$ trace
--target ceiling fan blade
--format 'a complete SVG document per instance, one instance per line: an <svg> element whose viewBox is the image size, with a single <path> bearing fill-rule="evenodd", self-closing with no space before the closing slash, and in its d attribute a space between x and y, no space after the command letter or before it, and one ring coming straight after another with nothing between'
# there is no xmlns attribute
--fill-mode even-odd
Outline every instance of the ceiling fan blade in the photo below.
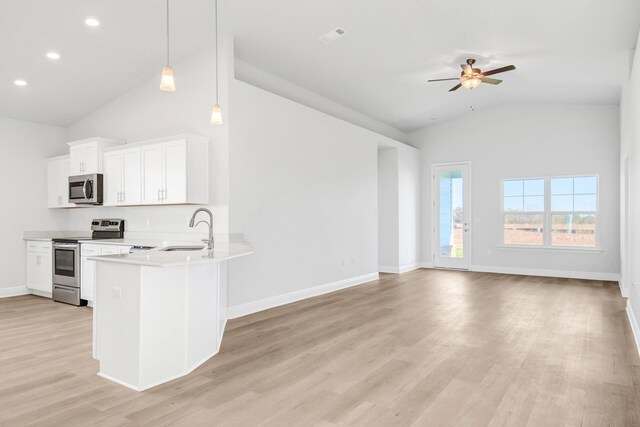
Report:
<svg viewBox="0 0 640 427"><path fill-rule="evenodd" d="M516 67L512 65L507 66L496 69L487 71L482 73L483 76L487 76L504 72L514 70L516 69Z"/></svg>
<svg viewBox="0 0 640 427"><path fill-rule="evenodd" d="M500 84L503 80L496 79L483 77L483 78L479 79L484 83L486 83L494 85Z"/></svg>
<svg viewBox="0 0 640 427"><path fill-rule="evenodd" d="M454 91L458 89L462 86L460 82L459 84L458 84L449 90L449 92L450 92Z"/></svg>
<svg viewBox="0 0 640 427"><path fill-rule="evenodd" d="M469 75L473 73L472 67L468 64L461 64L461 67L465 75Z"/></svg>
<svg viewBox="0 0 640 427"><path fill-rule="evenodd" d="M459 77L454 77L456 78L452 78L434 79L428 80L428 82L448 81L455 80L459 80Z"/></svg>

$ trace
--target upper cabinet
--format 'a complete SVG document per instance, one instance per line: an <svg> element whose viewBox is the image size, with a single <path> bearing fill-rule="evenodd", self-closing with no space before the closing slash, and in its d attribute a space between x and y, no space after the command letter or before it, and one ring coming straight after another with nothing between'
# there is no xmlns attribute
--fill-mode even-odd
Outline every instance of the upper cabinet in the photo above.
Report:
<svg viewBox="0 0 640 427"><path fill-rule="evenodd" d="M184 136L180 137L166 138L157 142L141 145L142 189L141 203L153 205L164 204L208 204L208 139L194 136Z"/></svg>
<svg viewBox="0 0 640 427"><path fill-rule="evenodd" d="M92 138L68 143L70 150L70 176L103 172L103 150L106 148L121 145L123 142L102 138Z"/></svg>
<svg viewBox="0 0 640 427"><path fill-rule="evenodd" d="M113 206L136 205L141 204L141 147L135 147L127 149L120 149L105 152L103 158L104 187L103 194L105 206Z"/></svg>
<svg viewBox="0 0 640 427"><path fill-rule="evenodd" d="M47 178L48 192L47 203L49 208L63 208L75 206L74 204L69 203L69 196L68 181L70 166L69 156L62 156L53 158L47 160Z"/></svg>

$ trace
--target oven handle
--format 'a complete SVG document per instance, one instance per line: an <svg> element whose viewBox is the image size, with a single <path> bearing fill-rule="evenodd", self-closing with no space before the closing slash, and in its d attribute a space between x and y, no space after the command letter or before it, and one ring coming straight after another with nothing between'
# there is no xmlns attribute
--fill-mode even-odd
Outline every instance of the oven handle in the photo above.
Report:
<svg viewBox="0 0 640 427"><path fill-rule="evenodd" d="M89 183L89 179L86 179L83 185L82 189L85 201L87 198L87 192L86 188L88 183Z"/></svg>
<svg viewBox="0 0 640 427"><path fill-rule="evenodd" d="M66 244L56 243L52 246L55 248L74 249L78 249L78 244Z"/></svg>

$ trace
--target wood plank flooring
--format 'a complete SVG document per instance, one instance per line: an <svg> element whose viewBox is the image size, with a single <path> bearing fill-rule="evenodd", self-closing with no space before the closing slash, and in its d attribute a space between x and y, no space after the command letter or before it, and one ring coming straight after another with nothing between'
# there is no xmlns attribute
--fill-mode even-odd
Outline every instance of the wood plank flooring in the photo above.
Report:
<svg viewBox="0 0 640 427"><path fill-rule="evenodd" d="M351 425L374 426L640 426L640 363L617 283L435 270L420 270L400 275L383 275L379 281L229 321L221 352L190 375L139 394L97 376L98 362L91 358L91 309L63 305L33 296L0 299L0 425L103 426L166 425L199 426L321 426Z"/></svg>

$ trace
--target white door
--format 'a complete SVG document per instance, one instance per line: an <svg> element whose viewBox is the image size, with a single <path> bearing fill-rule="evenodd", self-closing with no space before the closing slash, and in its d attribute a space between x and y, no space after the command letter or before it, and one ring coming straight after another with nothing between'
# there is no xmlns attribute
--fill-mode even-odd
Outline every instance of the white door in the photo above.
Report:
<svg viewBox="0 0 640 427"><path fill-rule="evenodd" d="M141 203L141 169L140 148L121 151L123 173L122 177L123 181L122 186L122 204L129 205L137 205Z"/></svg>
<svg viewBox="0 0 640 427"><path fill-rule="evenodd" d="M142 147L141 151L142 161L142 204L158 204L162 203L162 192L164 189L164 149L163 144L155 144L148 146Z"/></svg>
<svg viewBox="0 0 640 427"><path fill-rule="evenodd" d="M469 269L471 254L470 226L471 222L470 201L470 176L468 162L459 164L434 165L433 170L433 240L434 267L461 269Z"/></svg>
<svg viewBox="0 0 640 427"><path fill-rule="evenodd" d="M122 154L118 152L104 153L103 163L104 175L103 180L104 190L103 188L104 202L103 200L105 206L113 206L121 204L122 200L121 193L122 195L123 161Z"/></svg>
<svg viewBox="0 0 640 427"><path fill-rule="evenodd" d="M187 199L186 179L187 175L186 166L186 141L181 141L168 143L164 144L165 150L165 186L163 195L164 203L184 203Z"/></svg>

